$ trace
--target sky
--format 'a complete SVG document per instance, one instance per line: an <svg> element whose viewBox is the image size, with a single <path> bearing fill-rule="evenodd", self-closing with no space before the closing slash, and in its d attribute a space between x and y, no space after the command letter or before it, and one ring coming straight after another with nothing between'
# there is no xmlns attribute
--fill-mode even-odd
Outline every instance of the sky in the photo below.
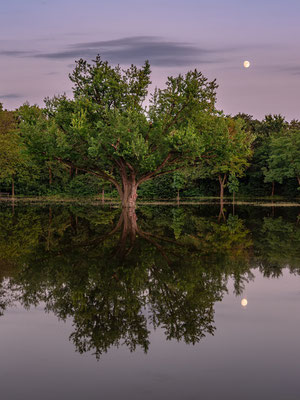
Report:
<svg viewBox="0 0 300 400"><path fill-rule="evenodd" d="M151 62L153 86L163 87L167 76L174 75L196 68L211 80L216 78L219 85L217 93L217 106L227 114L248 113L261 120L266 114L282 114L289 120L300 117L300 0L110 0L0 0L0 100L6 109L14 109L26 102L42 105L45 97L64 93L72 97L72 85L68 77L74 66L74 62L80 58L91 60L99 53L103 58L114 64L118 63L125 67L133 63L141 66L146 58ZM242 68L245 59L252 63L249 69Z"/></svg>

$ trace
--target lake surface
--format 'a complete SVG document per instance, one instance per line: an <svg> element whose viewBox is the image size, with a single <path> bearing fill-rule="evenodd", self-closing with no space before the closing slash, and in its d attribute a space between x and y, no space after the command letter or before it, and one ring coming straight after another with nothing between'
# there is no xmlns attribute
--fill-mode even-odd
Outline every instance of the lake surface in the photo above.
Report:
<svg viewBox="0 0 300 400"><path fill-rule="evenodd" d="M104 206L25 206L18 203L14 208L4 202L0 207L0 357L1 397L6 400L99 399L147 400L152 399L245 399L300 400L300 207L274 207L226 206L222 213L217 205L181 206L142 206L135 214Z"/></svg>

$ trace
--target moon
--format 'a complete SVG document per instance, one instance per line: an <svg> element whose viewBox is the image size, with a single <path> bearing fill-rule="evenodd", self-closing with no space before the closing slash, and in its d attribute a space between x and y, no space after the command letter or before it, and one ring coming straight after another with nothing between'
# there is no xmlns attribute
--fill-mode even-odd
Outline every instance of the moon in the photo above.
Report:
<svg viewBox="0 0 300 400"><path fill-rule="evenodd" d="M242 298L241 305L244 307L246 307L248 303L247 299L245 297L243 300Z"/></svg>
<svg viewBox="0 0 300 400"><path fill-rule="evenodd" d="M248 69L246 68L249 68L251 64L250 63L250 62L246 60L246 62L245 60L243 64L244 68Z"/></svg>

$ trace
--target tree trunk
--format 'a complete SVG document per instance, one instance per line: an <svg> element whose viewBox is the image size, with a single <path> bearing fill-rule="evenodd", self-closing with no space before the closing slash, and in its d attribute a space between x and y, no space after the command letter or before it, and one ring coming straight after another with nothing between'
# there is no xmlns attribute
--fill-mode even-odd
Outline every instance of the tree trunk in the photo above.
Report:
<svg viewBox="0 0 300 400"><path fill-rule="evenodd" d="M223 202L224 194L224 187L223 183L220 183L220 198L221 202Z"/></svg>
<svg viewBox="0 0 300 400"><path fill-rule="evenodd" d="M177 204L179 204L180 200L179 188L177 191Z"/></svg>
<svg viewBox="0 0 300 400"><path fill-rule="evenodd" d="M272 184L272 189L271 196L273 197L274 196L275 188L275 181L273 181Z"/></svg>
<svg viewBox="0 0 300 400"><path fill-rule="evenodd" d="M12 198L16 197L15 196L15 189L14 178L12 178Z"/></svg>
<svg viewBox="0 0 300 400"><path fill-rule="evenodd" d="M70 169L69 173L70 179L73 179L76 171L76 168L75 168L71 166Z"/></svg>
<svg viewBox="0 0 300 400"><path fill-rule="evenodd" d="M227 177L227 174L224 174L223 179L221 175L219 175L220 191L220 207L219 220L223 217L225 221L224 208L224 188Z"/></svg>
<svg viewBox="0 0 300 400"><path fill-rule="evenodd" d="M300 176L297 176L298 184L300 187Z"/></svg>
<svg viewBox="0 0 300 400"><path fill-rule="evenodd" d="M122 207L127 208L134 208L136 207L137 191L137 185L132 184L128 184L123 192L122 201Z"/></svg>
<svg viewBox="0 0 300 400"><path fill-rule="evenodd" d="M220 201L223 202L224 194L224 188L227 176L227 174L224 174L223 179L221 175L219 175L220 191Z"/></svg>
<svg viewBox="0 0 300 400"><path fill-rule="evenodd" d="M104 205L104 189L102 189L102 202Z"/></svg>
<svg viewBox="0 0 300 400"><path fill-rule="evenodd" d="M52 184L52 172L51 167L48 168L49 176L49 186L53 185Z"/></svg>
<svg viewBox="0 0 300 400"><path fill-rule="evenodd" d="M122 176L122 192L119 192L121 199L123 208L132 208L134 209L136 207L137 191L138 186L136 182L135 176L133 173L129 178L125 172Z"/></svg>

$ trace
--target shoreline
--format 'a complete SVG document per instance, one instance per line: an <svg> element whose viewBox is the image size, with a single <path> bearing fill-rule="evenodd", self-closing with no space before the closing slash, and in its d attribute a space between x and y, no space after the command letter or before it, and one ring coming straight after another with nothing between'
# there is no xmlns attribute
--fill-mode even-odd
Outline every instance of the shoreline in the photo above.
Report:
<svg viewBox="0 0 300 400"><path fill-rule="evenodd" d="M9 203L18 204L55 204L81 204L103 206L115 206L120 207L121 205L120 201L114 198L112 199L107 198L103 200L102 198L66 198L44 197L17 197L13 198L9 197L0 197L0 204L5 204ZM291 200L275 199L273 201L268 198L254 198L251 200L235 200L233 203L232 199L224 199L223 205L234 205L238 206L245 205L263 207L300 207L300 199ZM219 198L206 197L199 200L193 199L190 200L186 199L181 200L173 199L167 199L165 200L161 199L149 201L148 199L137 201L137 207L146 205L159 206L185 206L190 205L194 206L199 205L219 205L220 203Z"/></svg>

